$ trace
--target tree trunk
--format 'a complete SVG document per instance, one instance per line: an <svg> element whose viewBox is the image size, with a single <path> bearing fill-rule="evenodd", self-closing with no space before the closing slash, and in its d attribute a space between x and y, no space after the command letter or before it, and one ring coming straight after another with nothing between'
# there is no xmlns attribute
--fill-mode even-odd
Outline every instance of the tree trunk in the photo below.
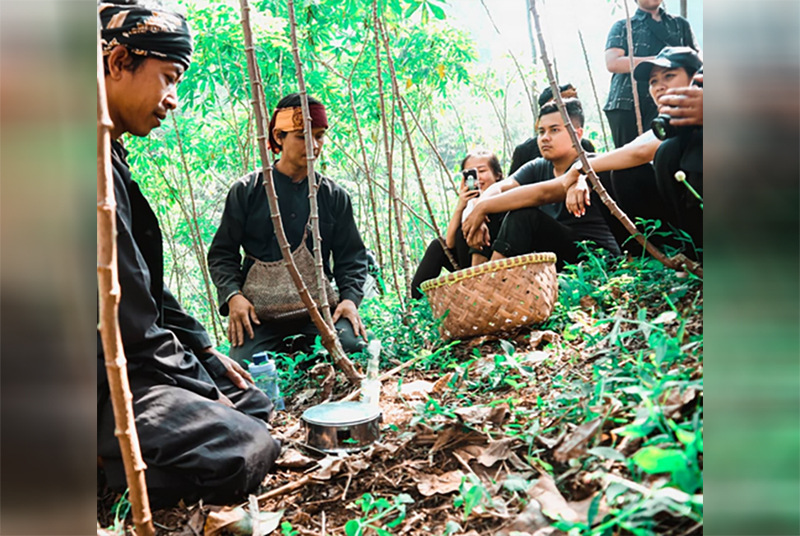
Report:
<svg viewBox="0 0 800 536"><path fill-rule="evenodd" d="M573 144L577 152L583 168L587 175L594 189L611 212L625 227L636 240L655 258L668 267L674 269L685 269L702 278L702 268L697 264L681 255L673 259L667 258L661 251L646 240L627 216L608 194L592 167L581 145L576 131L570 119L558 88L551 64L548 58L546 48L536 7L536 0L531 0L531 7L540 47L541 57L556 103Z"/></svg>
<svg viewBox="0 0 800 536"><path fill-rule="evenodd" d="M137 534L144 536L151 536L155 534L148 498L145 477L146 466L141 455L127 373L127 364L118 321L118 309L120 297L116 240L116 204L110 153L110 131L112 125L107 106L104 69L98 32L97 65L97 257L99 325L115 423L115 433L119 442L128 487L133 519Z"/></svg>
<svg viewBox="0 0 800 536"><path fill-rule="evenodd" d="M315 156L313 145L310 111L307 90L305 85L297 40L297 27L293 0L288 0L288 7L292 48L292 54L295 66L301 100L301 106L304 119L303 131L305 143L307 166L307 179L309 183L309 196L312 230L312 245L316 268L316 275L322 316L333 330L333 325L327 293L325 287L325 276L322 253L320 248L321 240L319 226L319 216L317 202L318 181L314 169Z"/></svg>
<svg viewBox="0 0 800 536"><path fill-rule="evenodd" d="M255 54L249 16L250 8L248 0L240 0L245 47L257 133L257 141L262 164L263 181L268 199L274 231L280 247L284 263L313 322L320 333L323 344L337 365L354 385L358 385L363 376L354 366L345 353L335 332L323 318L309 293L292 257L290 245L285 235L280 215L278 201L273 181L271 160L267 148L265 110L262 84Z"/></svg>

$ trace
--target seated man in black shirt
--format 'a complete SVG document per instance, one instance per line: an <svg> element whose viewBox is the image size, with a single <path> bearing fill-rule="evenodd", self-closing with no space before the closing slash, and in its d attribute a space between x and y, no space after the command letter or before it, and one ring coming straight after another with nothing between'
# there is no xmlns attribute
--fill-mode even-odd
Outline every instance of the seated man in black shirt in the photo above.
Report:
<svg viewBox="0 0 800 536"><path fill-rule="evenodd" d="M242 293L248 273L254 264L254 258L264 262L281 261L282 255L274 231L261 170L238 179L230 189L220 224L208 253L210 275L218 291L221 315L229 315L228 335L232 347L229 355L239 363L262 351L289 352L309 350L319 332L309 317L292 320L263 322L257 317L252 301ZM341 186L317 173L319 222L324 271L326 276L335 280L340 300L332 316L344 350L350 354L366 347L366 332L357 309L362 299L368 268L367 251L355 223L350 196ZM311 251L309 188L307 177L307 163L300 96L295 92L283 98L278 104L270 122L270 147L273 152L281 154L272 171L283 227L293 252L303 243ZM321 152L328 124L324 106L316 99L309 97L315 157ZM316 281L306 281L306 286L312 290ZM247 254L243 259L240 248Z"/></svg>
<svg viewBox="0 0 800 536"><path fill-rule="evenodd" d="M511 163L508 174L510 176L516 172L521 166L542 156L538 144L538 136L533 136L517 146L514 150ZM568 83L559 87L562 98L566 99L571 98L577 98L577 91L572 84ZM538 99L538 105L540 109L546 104L554 99L551 87L548 85L542 92ZM595 153L595 148L591 141L587 139L581 139L581 144L585 151L591 153Z"/></svg>
<svg viewBox="0 0 800 536"><path fill-rule="evenodd" d="M568 212L565 206L566 186L562 176L576 162L578 155L556 105L553 101L541 109L538 128L538 143L543 157L523 165L514 175L488 189L463 225L464 233L471 247L478 247L487 243L486 221L488 214L509 211L493 244L493 260L535 252L555 252L558 258L558 266L562 267L565 262L576 263L580 249L576 242L587 240L616 254L619 248L604 219L599 198L587 210L583 218L577 218ZM580 138L582 134L584 118L581 103L576 99L567 99L564 104Z"/></svg>
<svg viewBox="0 0 800 536"><path fill-rule="evenodd" d="M280 452L280 444L270 436L267 425L274 407L269 398L252 384L249 374L227 356L216 350L203 326L183 310L164 282L162 235L156 215L134 179L127 162L127 152L120 142L124 133L145 137L178 106L177 85L191 62L192 46L187 21L180 15L161 10L153 11L137 5L100 4L99 9L109 116L113 120L111 150L117 226L116 242L120 292L119 323L142 457L147 466L146 479L151 507L162 508L184 502L228 503L238 501L255 492ZM97 449L109 487L122 494L127 486L104 362L104 350L98 328L97 345Z"/></svg>

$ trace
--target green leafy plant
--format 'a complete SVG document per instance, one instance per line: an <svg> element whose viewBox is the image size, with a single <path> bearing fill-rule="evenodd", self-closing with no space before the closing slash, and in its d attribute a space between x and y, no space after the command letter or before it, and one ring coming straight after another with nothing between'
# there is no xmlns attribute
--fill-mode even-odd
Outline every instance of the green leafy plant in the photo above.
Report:
<svg viewBox="0 0 800 536"><path fill-rule="evenodd" d="M377 498L368 493L354 502L361 508L363 516L358 518L349 520L344 527L346 536L365 536L373 532L379 536L388 536L392 534L389 529L395 528L405 519L407 505L415 502L409 494L399 494L393 498L391 503L387 498ZM394 516L391 520L386 521L390 516Z"/></svg>

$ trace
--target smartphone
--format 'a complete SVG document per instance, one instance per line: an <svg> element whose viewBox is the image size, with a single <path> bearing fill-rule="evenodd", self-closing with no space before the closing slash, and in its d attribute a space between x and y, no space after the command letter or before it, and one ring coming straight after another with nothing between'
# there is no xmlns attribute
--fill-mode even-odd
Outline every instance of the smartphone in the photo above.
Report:
<svg viewBox="0 0 800 536"><path fill-rule="evenodd" d="M469 191L479 190L478 177L478 172L476 168L472 168L463 171L462 174L464 178L467 187Z"/></svg>

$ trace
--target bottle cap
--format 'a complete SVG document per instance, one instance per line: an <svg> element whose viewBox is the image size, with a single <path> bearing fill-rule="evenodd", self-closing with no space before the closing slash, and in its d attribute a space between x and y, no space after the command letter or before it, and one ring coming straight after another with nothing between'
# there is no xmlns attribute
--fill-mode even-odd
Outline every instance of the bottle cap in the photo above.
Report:
<svg viewBox="0 0 800 536"><path fill-rule="evenodd" d="M260 352L252 355L252 363L258 365L266 362L269 361L269 353L266 351L262 352Z"/></svg>

